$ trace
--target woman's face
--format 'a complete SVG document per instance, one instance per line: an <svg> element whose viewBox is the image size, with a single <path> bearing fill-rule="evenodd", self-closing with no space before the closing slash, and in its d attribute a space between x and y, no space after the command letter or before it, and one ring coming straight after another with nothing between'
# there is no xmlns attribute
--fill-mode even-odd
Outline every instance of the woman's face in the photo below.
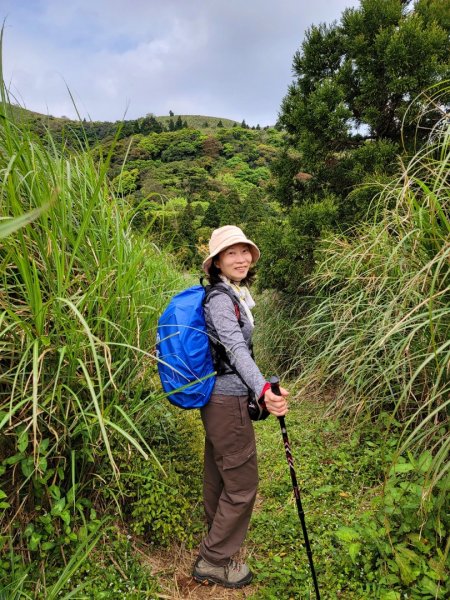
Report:
<svg viewBox="0 0 450 600"><path fill-rule="evenodd" d="M232 281L240 282L246 277L252 262L252 255L249 246L244 243L239 243L231 246L222 251L214 261L215 265L219 268L222 274Z"/></svg>

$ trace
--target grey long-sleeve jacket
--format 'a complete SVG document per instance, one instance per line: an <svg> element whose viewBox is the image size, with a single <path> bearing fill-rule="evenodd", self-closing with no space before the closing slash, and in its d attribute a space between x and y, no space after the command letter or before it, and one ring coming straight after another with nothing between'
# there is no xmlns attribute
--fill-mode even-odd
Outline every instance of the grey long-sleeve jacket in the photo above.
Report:
<svg viewBox="0 0 450 600"><path fill-rule="evenodd" d="M241 310L242 329L239 324L235 312L234 305L230 297L224 293L212 295L205 304L204 311L207 329L209 335L211 339L220 341L226 349L230 363L243 379L245 383L234 373L226 374L217 376L213 394L220 394L238 396L248 395L248 390L246 385L254 392L256 397L259 398L266 382L250 353L253 326L249 320L243 306ZM236 301L240 304L237 294Z"/></svg>

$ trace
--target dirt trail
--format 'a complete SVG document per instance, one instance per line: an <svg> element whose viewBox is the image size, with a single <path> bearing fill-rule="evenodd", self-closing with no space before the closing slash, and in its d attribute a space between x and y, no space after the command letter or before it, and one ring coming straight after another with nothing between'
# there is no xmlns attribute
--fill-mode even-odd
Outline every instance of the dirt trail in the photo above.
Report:
<svg viewBox="0 0 450 600"><path fill-rule="evenodd" d="M172 546L170 549L153 553L145 557L144 561L150 566L152 574L158 578L162 591L157 597L158 599L179 600L199 599L218 600L244 599L249 597L257 591L254 584L238 590L230 590L217 585L205 585L197 583L192 577L191 572L197 553L193 550L187 550L183 547Z"/></svg>

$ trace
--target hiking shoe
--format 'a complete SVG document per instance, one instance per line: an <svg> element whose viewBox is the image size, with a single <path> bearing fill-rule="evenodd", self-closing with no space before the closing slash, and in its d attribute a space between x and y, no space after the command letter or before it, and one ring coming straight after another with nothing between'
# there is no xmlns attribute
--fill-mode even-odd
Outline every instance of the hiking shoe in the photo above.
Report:
<svg viewBox="0 0 450 600"><path fill-rule="evenodd" d="M193 572L193 576L196 581L201 583L204 582L216 583L228 588L240 588L250 583L253 577L253 574L245 563L239 563L231 559L227 565L223 566L215 566L208 562L200 556L196 560Z"/></svg>

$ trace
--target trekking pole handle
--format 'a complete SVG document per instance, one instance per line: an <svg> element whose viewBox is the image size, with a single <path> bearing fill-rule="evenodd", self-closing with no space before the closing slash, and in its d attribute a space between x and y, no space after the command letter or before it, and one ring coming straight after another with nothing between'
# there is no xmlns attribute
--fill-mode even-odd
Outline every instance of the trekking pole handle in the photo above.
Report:
<svg viewBox="0 0 450 600"><path fill-rule="evenodd" d="M276 376L272 376L269 381L269 382L271 386L271 391L276 395L281 396L281 393L279 383L280 379ZM284 416L283 416L278 417L278 418L282 427L286 427L285 426Z"/></svg>
<svg viewBox="0 0 450 600"><path fill-rule="evenodd" d="M281 395L281 393L279 385L279 378L276 376L272 376L269 381L269 382L271 386L271 390L274 394L282 396Z"/></svg>

